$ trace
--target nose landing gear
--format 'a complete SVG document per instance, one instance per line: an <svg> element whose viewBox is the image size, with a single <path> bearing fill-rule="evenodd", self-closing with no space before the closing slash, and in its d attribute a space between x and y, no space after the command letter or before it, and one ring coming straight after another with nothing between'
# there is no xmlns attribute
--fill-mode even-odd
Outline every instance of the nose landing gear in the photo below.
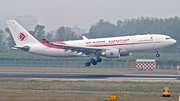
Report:
<svg viewBox="0 0 180 101"><path fill-rule="evenodd" d="M156 54L156 57L160 57L160 54Z"/></svg>
<svg viewBox="0 0 180 101"><path fill-rule="evenodd" d="M160 50L157 50L157 52L156 57L160 57L160 53L159 55Z"/></svg>

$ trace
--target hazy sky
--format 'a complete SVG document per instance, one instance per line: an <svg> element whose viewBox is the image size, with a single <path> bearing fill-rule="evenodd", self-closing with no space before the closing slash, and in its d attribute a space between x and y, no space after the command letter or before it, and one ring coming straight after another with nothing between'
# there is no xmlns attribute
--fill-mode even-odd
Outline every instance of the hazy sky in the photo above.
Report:
<svg viewBox="0 0 180 101"><path fill-rule="evenodd" d="M162 18L167 18L176 16L180 16L180 0L0 0L0 16L7 15L16 15L20 16L27 15L35 15L38 20L38 24L41 24L45 26L47 30L52 30L57 29L62 26L65 26L72 27L76 25L81 28L88 29L92 24L96 23L99 19L103 19L110 22L114 23L118 20L122 20L125 18L135 18L143 16Z"/></svg>

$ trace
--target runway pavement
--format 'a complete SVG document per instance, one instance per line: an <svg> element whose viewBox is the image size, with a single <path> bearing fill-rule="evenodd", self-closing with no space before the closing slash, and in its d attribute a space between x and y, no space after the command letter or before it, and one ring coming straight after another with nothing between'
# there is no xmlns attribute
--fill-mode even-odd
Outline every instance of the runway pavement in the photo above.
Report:
<svg viewBox="0 0 180 101"><path fill-rule="evenodd" d="M102 74L36 74L30 73L32 74L28 73L30 74L24 73L0 73L0 80L23 80L33 78L38 78L55 79L92 79L96 80L100 79L117 80L180 80L180 75L138 75L140 74L136 75L134 74L132 75L128 74L124 75L118 75Z"/></svg>

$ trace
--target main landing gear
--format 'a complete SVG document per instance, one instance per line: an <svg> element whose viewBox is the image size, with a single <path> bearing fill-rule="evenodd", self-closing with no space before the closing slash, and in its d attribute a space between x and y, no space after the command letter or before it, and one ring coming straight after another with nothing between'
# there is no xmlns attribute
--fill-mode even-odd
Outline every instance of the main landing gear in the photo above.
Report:
<svg viewBox="0 0 180 101"><path fill-rule="evenodd" d="M90 61L85 63L86 66L90 66L91 64L96 65L97 65L97 63L102 61L103 60L99 57L98 56L96 60L92 58L91 60L90 58Z"/></svg>
<svg viewBox="0 0 180 101"><path fill-rule="evenodd" d="M157 50L157 52L156 57L160 57L160 53L159 55L160 50Z"/></svg>

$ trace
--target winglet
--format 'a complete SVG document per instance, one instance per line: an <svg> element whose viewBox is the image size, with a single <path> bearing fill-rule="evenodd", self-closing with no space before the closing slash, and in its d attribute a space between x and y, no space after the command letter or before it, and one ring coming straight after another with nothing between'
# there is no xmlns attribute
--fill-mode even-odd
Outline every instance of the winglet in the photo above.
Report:
<svg viewBox="0 0 180 101"><path fill-rule="evenodd" d="M88 38L84 36L82 36L83 40L88 40Z"/></svg>
<svg viewBox="0 0 180 101"><path fill-rule="evenodd" d="M44 39L42 39L44 43L50 43L48 40Z"/></svg>

